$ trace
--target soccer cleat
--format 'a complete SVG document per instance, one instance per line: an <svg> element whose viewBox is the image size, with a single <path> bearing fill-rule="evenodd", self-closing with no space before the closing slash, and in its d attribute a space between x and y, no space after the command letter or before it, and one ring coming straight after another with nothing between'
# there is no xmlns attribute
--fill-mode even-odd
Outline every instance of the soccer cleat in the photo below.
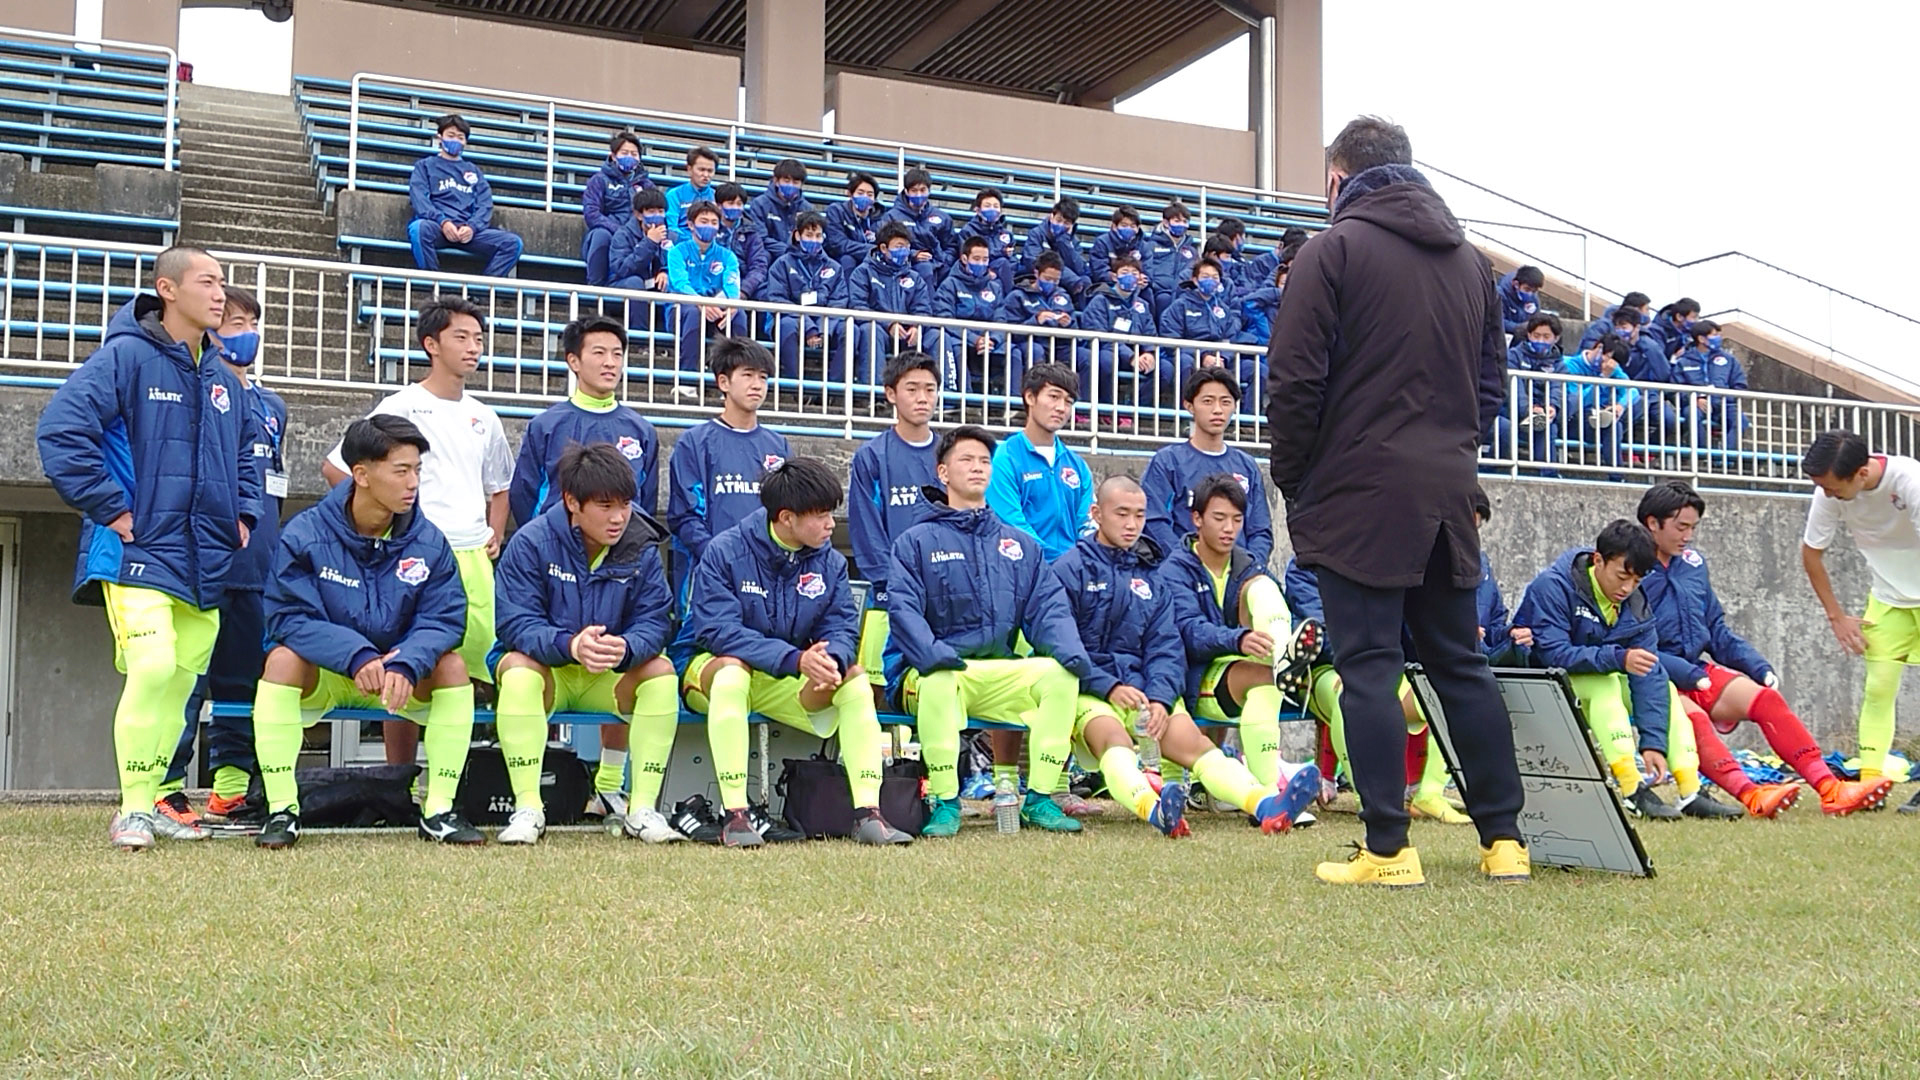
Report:
<svg viewBox="0 0 1920 1080"><path fill-rule="evenodd" d="M1071 791L1057 794L1052 797L1057 806L1066 814L1075 818L1096 818L1104 816L1104 808Z"/></svg>
<svg viewBox="0 0 1920 1080"><path fill-rule="evenodd" d="M924 838L943 838L955 836L960 829L961 821L961 810L958 798L948 800L929 796L926 800L930 816L919 834Z"/></svg>
<svg viewBox="0 0 1920 1080"><path fill-rule="evenodd" d="M688 797L676 805L673 812L667 819L669 826L674 830L692 840L710 844L719 844L721 840L720 819L705 796L696 794Z"/></svg>
<svg viewBox="0 0 1920 1080"><path fill-rule="evenodd" d="M1680 809L1683 816L1706 819L1732 820L1744 818L1747 814L1742 810L1711 798L1707 790L1703 786L1692 798L1685 801Z"/></svg>
<svg viewBox="0 0 1920 1080"><path fill-rule="evenodd" d="M141 812L117 814L112 820L109 831L110 844L117 849L129 851L140 851L153 847L155 842L153 815Z"/></svg>
<svg viewBox="0 0 1920 1080"><path fill-rule="evenodd" d="M1433 820L1445 825L1463 825L1472 824L1471 817L1457 809L1441 794L1436 793L1428 795L1418 795L1408 801L1407 808L1410 816Z"/></svg>
<svg viewBox="0 0 1920 1080"><path fill-rule="evenodd" d="M1897 813L1906 814L1920 813L1920 791L1916 791L1914 795L1909 801L1898 808Z"/></svg>
<svg viewBox="0 0 1920 1080"><path fill-rule="evenodd" d="M1159 793L1157 800L1149 812L1148 823L1170 838L1175 839L1191 835L1191 831L1184 818L1186 795L1182 784L1166 784Z"/></svg>
<svg viewBox="0 0 1920 1080"><path fill-rule="evenodd" d="M1630 815L1655 820L1678 820L1682 816L1680 811L1663 801L1648 784L1642 783L1633 794L1623 801L1625 808Z"/></svg>
<svg viewBox="0 0 1920 1080"><path fill-rule="evenodd" d="M1325 883L1399 889L1425 886L1426 882L1416 849L1409 845L1393 856L1380 856L1355 843L1353 853L1343 862L1323 862L1316 867L1316 877Z"/></svg>
<svg viewBox="0 0 1920 1080"><path fill-rule="evenodd" d="M154 808L156 819L162 818L181 825L197 827L202 824L200 818L194 812L189 801L183 792L175 791L156 801Z"/></svg>
<svg viewBox="0 0 1920 1080"><path fill-rule="evenodd" d="M517 808L511 815L508 823L495 837L497 843L512 845L532 845L542 838L546 829L546 816L543 809Z"/></svg>
<svg viewBox="0 0 1920 1080"><path fill-rule="evenodd" d="M893 827L876 808L857 812L859 818L853 837L858 843L875 846L909 845L913 840L908 834Z"/></svg>
<svg viewBox="0 0 1920 1080"><path fill-rule="evenodd" d="M1317 819L1309 810L1303 810L1294 818L1293 828L1297 830L1311 827L1317 823Z"/></svg>
<svg viewBox="0 0 1920 1080"><path fill-rule="evenodd" d="M1739 800L1754 817L1772 818L1792 807L1803 789L1796 783L1759 784L1739 796Z"/></svg>
<svg viewBox="0 0 1920 1080"><path fill-rule="evenodd" d="M416 830L421 839L443 844L465 846L474 846L486 844L486 837L455 810L450 810L428 817L423 817Z"/></svg>
<svg viewBox="0 0 1920 1080"><path fill-rule="evenodd" d="M622 821L622 830L626 836L639 839L647 843L658 844L682 841L688 838L675 829L660 812L651 807L629 808Z"/></svg>
<svg viewBox="0 0 1920 1080"><path fill-rule="evenodd" d="M977 772L969 776L963 785L960 794L961 799L968 799L979 800L992 798L996 790L991 776L984 772Z"/></svg>
<svg viewBox="0 0 1920 1080"><path fill-rule="evenodd" d="M171 841L196 841L208 839L212 834L195 818L192 823L184 823L168 815L157 813L151 816L151 828L154 836Z"/></svg>
<svg viewBox="0 0 1920 1080"><path fill-rule="evenodd" d="M1030 792L1022 806L1020 816L1022 823L1052 832L1078 832L1082 830L1081 823L1065 813L1052 797Z"/></svg>
<svg viewBox="0 0 1920 1080"><path fill-rule="evenodd" d="M1283 649L1277 650L1272 662L1274 684L1285 699L1300 705L1306 704L1311 682L1311 667L1321 656L1324 650L1324 628L1317 619L1306 619L1295 629L1289 642Z"/></svg>
<svg viewBox="0 0 1920 1080"><path fill-rule="evenodd" d="M1284 833L1291 829L1296 819L1311 803L1320 790L1320 774L1317 765L1309 764L1302 767L1279 792L1264 798L1256 807L1254 818L1264 834Z"/></svg>
<svg viewBox="0 0 1920 1080"><path fill-rule="evenodd" d="M271 850L280 850L292 847L298 841L300 834L300 824L298 815L290 810L281 810L269 815L261 832L255 836L256 846Z"/></svg>
<svg viewBox="0 0 1920 1080"><path fill-rule="evenodd" d="M251 800L244 794L237 796L224 796L217 794L210 795L206 807L207 815L225 819L229 822L239 822L260 817L264 808L258 800Z"/></svg>
<svg viewBox="0 0 1920 1080"><path fill-rule="evenodd" d="M1823 813L1832 816L1844 816L1860 811L1874 809L1882 804L1893 785L1892 781L1883 777L1876 780L1851 782L1836 780L1821 793L1820 802Z"/></svg>
<svg viewBox="0 0 1920 1080"><path fill-rule="evenodd" d="M1511 839L1495 840L1491 847L1481 847L1481 870L1492 881L1502 883L1522 883L1531 879L1530 860L1528 852L1518 841Z"/></svg>
<svg viewBox="0 0 1920 1080"><path fill-rule="evenodd" d="M803 841L807 838L805 834L787 827L770 816L767 806L763 804L750 804L747 811L749 818L758 834L768 843L775 844Z"/></svg>
<svg viewBox="0 0 1920 1080"><path fill-rule="evenodd" d="M1188 812L1205 812L1211 808L1211 799L1203 785L1196 782L1191 782L1186 785L1188 802L1187 807Z"/></svg>
<svg viewBox="0 0 1920 1080"><path fill-rule="evenodd" d="M766 842L754 825L746 809L728 810L720 828L720 841L723 846L738 848L751 848L761 846Z"/></svg>
<svg viewBox="0 0 1920 1080"><path fill-rule="evenodd" d="M628 801L624 793L617 791L600 792L596 791L584 810L585 816L607 819L620 820L625 818L628 812Z"/></svg>

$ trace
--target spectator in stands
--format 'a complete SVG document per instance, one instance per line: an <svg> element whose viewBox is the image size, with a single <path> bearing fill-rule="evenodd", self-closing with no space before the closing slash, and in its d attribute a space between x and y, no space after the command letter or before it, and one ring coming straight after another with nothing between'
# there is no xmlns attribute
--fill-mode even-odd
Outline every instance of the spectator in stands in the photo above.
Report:
<svg viewBox="0 0 1920 1080"><path fill-rule="evenodd" d="M986 244L989 267L998 284L998 292L1003 294L1015 279L1020 256L1011 225L1004 216L1003 197L998 188L988 187L978 191L972 200L973 215L960 232L961 254L965 258L965 244L970 237L978 237Z"/></svg>
<svg viewBox="0 0 1920 1080"><path fill-rule="evenodd" d="M741 276L737 256L721 240L721 208L710 202L698 202L688 208L690 238L674 244L668 253L668 290L674 294L702 298L741 299ZM746 334L748 321L744 312L723 306L682 303L675 310L679 370L696 372L702 364L702 344L713 337L739 337ZM676 396L697 401L701 395L698 385L682 383L676 385Z"/></svg>
<svg viewBox="0 0 1920 1080"><path fill-rule="evenodd" d="M850 467L847 516L849 537L857 570L867 579L869 588L860 637L859 661L877 690L884 691L884 648L888 640L887 585L893 543L928 514L927 488L940 489L936 457L936 438L929 424L938 411L941 392L940 362L918 350L902 352L889 361L883 375L887 399L895 414L894 426L866 441L855 454Z"/></svg>
<svg viewBox="0 0 1920 1080"><path fill-rule="evenodd" d="M802 214L816 210L803 193L808 174L805 165L797 159L787 157L775 165L769 187L748 205L747 214L765 236L770 263L785 254L798 217Z"/></svg>
<svg viewBox="0 0 1920 1080"><path fill-rule="evenodd" d="M803 307L845 308L849 306L848 278L838 263L825 252L826 222L822 215L810 209L795 218L788 251L773 263L764 299L770 302ZM802 378L803 361L817 354L823 360L820 367L811 369L833 382L844 378L845 317L782 314L777 317L775 338L778 367L783 378Z"/></svg>
<svg viewBox="0 0 1920 1080"><path fill-rule="evenodd" d="M1239 217L1229 216L1221 219L1213 234L1227 241L1227 246L1220 259L1227 274L1228 283L1236 293L1263 287L1271 281L1279 260L1278 250L1249 254L1246 248L1246 225Z"/></svg>
<svg viewBox="0 0 1920 1080"><path fill-rule="evenodd" d="M742 298L759 300L764 298L764 290L771 264L769 240L752 218L746 213L747 200L744 188L734 182L719 184L715 192L722 215L721 243L735 254L740 267ZM749 316L750 323L756 320Z"/></svg>
<svg viewBox="0 0 1920 1080"><path fill-rule="evenodd" d="M581 256L586 265L586 280L589 285L606 285L616 277L609 270L610 249L615 236L624 227L633 206L633 195L640 190L652 190L656 187L642 165L639 137L632 131L622 130L609 138L609 159L587 182L582 201L585 223Z"/></svg>
<svg viewBox="0 0 1920 1080"><path fill-rule="evenodd" d="M1240 308L1242 328L1234 340L1238 343L1266 346L1270 342L1272 322L1277 312L1292 254L1290 249L1275 263L1272 275L1264 284L1240 291L1236 295Z"/></svg>
<svg viewBox="0 0 1920 1080"><path fill-rule="evenodd" d="M906 170L898 197L883 219L887 222L899 222L909 230L913 263L931 283L943 276L958 254L957 235L951 216L931 202L931 176L925 169L916 167Z"/></svg>
<svg viewBox="0 0 1920 1080"><path fill-rule="evenodd" d="M657 188L644 188L633 193L631 211L612 239L607 258L608 284L616 288L664 292L668 287L667 255L671 245L667 223L666 198ZM643 320L632 320L637 326Z"/></svg>
<svg viewBox="0 0 1920 1080"><path fill-rule="evenodd" d="M1065 287L1062 259L1056 251L1044 250L1038 253L1032 274L1018 280L1002 302L1000 320L1009 324L1041 328L1070 329L1079 325L1074 299ZM1074 356L1074 341L1031 333L1011 334L1015 366L1020 368L1039 363L1070 363Z"/></svg>
<svg viewBox="0 0 1920 1080"><path fill-rule="evenodd" d="M999 321L1001 308L1010 284L996 275L989 240L979 235L967 235L961 241L961 258L934 293L933 314L941 318L990 323ZM945 368L944 389L956 393L970 390L977 378L983 385L999 373L992 371L994 355L1006 349L1006 335L988 330L935 328L936 350Z"/></svg>
<svg viewBox="0 0 1920 1080"><path fill-rule="evenodd" d="M490 277L511 277L523 252L520 236L491 226L493 205L490 186L477 164L462 159L472 128L462 117L449 113L433 120L439 142L437 152L416 162L409 181L409 195L413 217L407 229L413 260L419 270L438 271L440 250L454 248L484 261L483 274Z"/></svg>
<svg viewBox="0 0 1920 1080"><path fill-rule="evenodd" d="M1553 452L1557 446L1560 428L1565 412L1566 385L1544 381L1508 379L1508 402L1497 418L1491 434L1497 456L1506 457L1511 449L1516 413L1519 417L1518 429L1527 444L1526 451L1531 461L1544 462L1554 460ZM1541 313L1529 317L1523 324L1524 339L1508 348L1506 365L1510 371L1541 373L1559 372L1562 356L1558 341L1563 326L1555 315ZM1558 476L1553 470L1543 470L1541 475Z"/></svg>
<svg viewBox="0 0 1920 1080"><path fill-rule="evenodd" d="M994 471L995 439L984 428L963 425L943 435L937 449L938 472L946 495L928 508L928 517L894 541L888 575L889 646L887 652L888 695L900 710L916 716L932 812L921 836L950 837L958 833L961 817L958 764L960 731L970 716L1012 725L1032 732L1030 786L1020 812L1022 821L1048 831L1075 832L1081 828L1051 799L1070 751L1080 679L1093 675L1059 580L1048 572L1042 548L1030 533L1000 519L985 499ZM1014 651L1020 635L1033 650L1029 657Z"/></svg>
<svg viewBox="0 0 1920 1080"><path fill-rule="evenodd" d="M1689 333L1701 310L1698 301L1684 297L1661 308L1654 318L1642 330L1643 336L1649 337L1661 347L1664 356L1670 361L1689 345Z"/></svg>
<svg viewBox="0 0 1920 1080"><path fill-rule="evenodd" d="M1078 378L1069 366L1042 362L1025 371L1021 388L1025 417L1022 429L1003 440L993 454L993 479L986 492L987 501L1001 521L1034 535L1048 561L1067 551L1086 529L1093 492L1092 473L1082 458L1056 436L1070 422L1079 390Z"/></svg>
<svg viewBox="0 0 1920 1080"><path fill-rule="evenodd" d="M1638 391L1630 387L1618 389L1590 384L1568 384L1555 388L1564 392L1564 403L1569 406L1565 418L1568 432L1577 433L1586 450L1598 464L1616 469L1623 463L1618 446L1638 411ZM1562 357L1560 369L1562 373L1581 377L1626 380L1625 364L1630 352L1628 344L1617 335L1609 334L1573 355ZM1625 477L1617 472L1609 475L1608 480L1619 482Z"/></svg>
<svg viewBox="0 0 1920 1080"><path fill-rule="evenodd" d="M1667 383L1672 381L1671 366L1660 345L1652 336L1646 333L1640 313L1624 305L1615 309L1610 322L1610 332L1628 344L1628 355L1625 365L1626 377L1637 382ZM1647 439L1664 443L1679 430L1679 415L1671 395L1642 390L1633 410L1634 427Z"/></svg>
<svg viewBox="0 0 1920 1080"><path fill-rule="evenodd" d="M1189 235L1190 213L1184 204L1175 200L1162 209L1160 226L1149 237L1143 264L1148 276L1156 315L1161 316L1177 294L1179 285L1199 254L1199 246Z"/></svg>
<svg viewBox="0 0 1920 1080"><path fill-rule="evenodd" d="M1694 320L1686 331L1691 345L1675 357L1672 365L1673 382L1682 386L1738 390L1748 390L1748 382L1739 361L1724 348L1720 326L1709 320ZM1709 446L1717 436L1722 449L1738 452L1742 432L1751 424L1743 415L1738 398L1730 396L1693 393L1684 408L1696 426L1697 446Z"/></svg>
<svg viewBox="0 0 1920 1080"><path fill-rule="evenodd" d="M1182 391L1182 405L1192 418L1189 439L1156 450L1141 480L1147 495L1146 535L1164 552L1171 554L1181 548L1183 539L1191 530L1192 494L1201 481L1213 475L1231 475L1248 495L1240 541L1259 567L1271 567L1274 542L1271 512L1262 471L1249 453L1225 443L1224 434L1241 399L1241 387L1224 368L1202 368L1187 375Z"/></svg>
<svg viewBox="0 0 1920 1080"><path fill-rule="evenodd" d="M1539 312L1539 291L1544 285L1544 274L1537 266L1525 265L1502 277L1498 284L1498 292L1502 307L1502 331L1517 338L1526 333L1527 322Z"/></svg>
<svg viewBox="0 0 1920 1080"><path fill-rule="evenodd" d="M831 207L826 213L827 232L826 247L828 254L839 262L843 271L849 274L871 256L878 228L884 215L875 207L880 187L875 178L866 173L854 173L847 183L847 198Z"/></svg>
<svg viewBox="0 0 1920 1080"><path fill-rule="evenodd" d="M1039 256L1049 251L1058 257L1061 267L1060 284L1077 304L1089 284L1087 263L1081 252L1075 233L1080 210L1078 202L1070 196L1063 196L1054 205L1048 216L1029 231L1023 245L1018 272L1021 277L1037 274Z"/></svg>
<svg viewBox="0 0 1920 1080"><path fill-rule="evenodd" d="M1147 250L1147 244L1141 232L1139 212L1132 207L1123 205L1113 211L1109 230L1093 240L1087 258L1092 286L1111 284L1115 274L1115 262L1121 255L1131 255L1137 262L1142 260Z"/></svg>
<svg viewBox="0 0 1920 1080"><path fill-rule="evenodd" d="M1095 398L1109 404L1127 400L1125 387L1137 389L1137 401L1170 408L1179 385L1177 365L1163 360L1155 348L1117 342L1083 340L1076 344L1076 367L1084 383L1096 389ZM1124 251L1113 259L1111 281L1094 287L1076 323L1079 329L1153 338L1159 334L1144 273L1137 255Z"/></svg>
<svg viewBox="0 0 1920 1080"><path fill-rule="evenodd" d="M1229 343L1241 331L1241 321L1237 307L1231 298L1222 264L1216 256L1207 255L1194 266L1192 278L1181 287L1179 294L1160 320L1162 336L1200 343ZM1249 360L1244 371L1240 371L1242 354L1233 351L1193 348L1179 350L1179 367L1183 371L1198 367L1226 367L1231 371L1246 397L1253 366Z"/></svg>
<svg viewBox="0 0 1920 1080"><path fill-rule="evenodd" d="M747 794L750 714L757 714L820 738L836 738L851 794L855 840L866 845L906 845L912 838L889 824L880 810L882 739L869 678L856 662L859 616L849 585L846 560L833 546L834 512L843 498L835 473L817 460L793 459L768 470L759 487L760 509L714 539L694 575L691 616L699 654L688 664L683 685L689 708L708 715L708 735L724 816L718 842L730 847L752 847L782 839L805 840L804 834L774 826L763 807L750 807Z"/></svg>
<svg viewBox="0 0 1920 1080"><path fill-rule="evenodd" d="M699 202L717 203L712 183L717 167L717 157L713 151L702 145L688 151L686 158L689 180L667 191L668 222L671 238L676 243L688 238L688 211L692 205Z"/></svg>
<svg viewBox="0 0 1920 1080"><path fill-rule="evenodd" d="M681 839L655 807L680 719L673 665L663 655L670 636L670 594L658 551L667 530L635 506L640 490L629 457L611 441L570 442L556 460L552 477L559 494L553 505L516 531L503 553L498 570L498 643L492 657L500 690L495 726L515 807L496 840L504 844L534 844L544 835L547 820L540 785L551 714L572 709L615 714L623 723L601 726L602 756L594 783L602 817L627 835L657 844ZM601 319L591 348L603 350L608 338L625 336L618 323ZM631 802L620 794L630 745L636 744Z"/></svg>
<svg viewBox="0 0 1920 1080"><path fill-rule="evenodd" d="M1649 312L1651 301L1647 294L1638 291L1625 294L1621 303L1607 307L1599 318L1592 320L1584 330L1580 344L1582 349L1608 333L1617 333L1615 317L1624 311L1633 317L1636 326L1651 321Z"/></svg>
<svg viewBox="0 0 1920 1080"><path fill-rule="evenodd" d="M568 399L552 405L528 422L515 461L507 499L513 520L523 527L561 501L560 461L570 445L611 444L633 471L637 494L631 500L648 516L658 516L659 439L651 423L634 409L620 404L617 399L626 379L626 332L616 320L589 314L567 324L559 337L563 356L575 384Z"/></svg>
<svg viewBox="0 0 1920 1080"><path fill-rule="evenodd" d="M932 290L911 263L916 251L909 226L890 217L879 229L876 249L866 263L854 270L850 280L848 306L855 310L879 314L927 316L932 312ZM906 349L920 349L925 328L918 324L878 319L854 321L855 383L872 384L874 374L884 366L888 358Z"/></svg>

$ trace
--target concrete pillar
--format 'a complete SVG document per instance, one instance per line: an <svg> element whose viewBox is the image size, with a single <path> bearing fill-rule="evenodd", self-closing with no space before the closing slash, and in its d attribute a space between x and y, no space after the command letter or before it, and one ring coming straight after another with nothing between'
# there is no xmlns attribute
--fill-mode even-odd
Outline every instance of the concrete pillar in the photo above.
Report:
<svg viewBox="0 0 1920 1080"><path fill-rule="evenodd" d="M107 39L162 46L177 50L181 0L104 0L102 30L102 36Z"/></svg>
<svg viewBox="0 0 1920 1080"><path fill-rule="evenodd" d="M1325 185L1322 73L1322 0L1273 0L1277 19L1275 53L1275 105L1278 188L1286 191L1312 195L1323 194Z"/></svg>
<svg viewBox="0 0 1920 1080"><path fill-rule="evenodd" d="M76 14L74 0L9 0L0 19L0 24L27 30L49 33L70 34L75 31Z"/></svg>
<svg viewBox="0 0 1920 1080"><path fill-rule="evenodd" d="M747 0L744 74L746 93L746 119L751 122L819 131L825 111L825 0Z"/></svg>

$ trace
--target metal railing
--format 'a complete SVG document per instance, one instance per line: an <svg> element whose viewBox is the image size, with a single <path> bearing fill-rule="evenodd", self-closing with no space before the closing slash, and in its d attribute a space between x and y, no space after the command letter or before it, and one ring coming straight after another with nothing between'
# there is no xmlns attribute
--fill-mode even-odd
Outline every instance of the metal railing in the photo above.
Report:
<svg viewBox="0 0 1920 1080"><path fill-rule="evenodd" d="M174 49L164 46L107 39L94 39L71 34L62 34L0 26L0 41L9 38L50 41L90 50L96 48L126 53L143 53L161 56L165 61L165 96L163 116L163 141L162 166L167 172L175 169L175 136L177 125L179 55Z"/></svg>

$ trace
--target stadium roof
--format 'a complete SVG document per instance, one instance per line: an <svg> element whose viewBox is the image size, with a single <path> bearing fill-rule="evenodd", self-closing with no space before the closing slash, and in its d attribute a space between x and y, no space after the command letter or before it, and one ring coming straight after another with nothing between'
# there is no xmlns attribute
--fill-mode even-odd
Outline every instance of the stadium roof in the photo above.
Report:
<svg viewBox="0 0 1920 1080"><path fill-rule="evenodd" d="M826 60L829 67L901 74L1082 104L1102 104L1149 83L1246 30L1251 4L1228 0L972 0L825 0ZM402 6L634 38L648 43L734 52L744 50L747 0L390 0Z"/></svg>

